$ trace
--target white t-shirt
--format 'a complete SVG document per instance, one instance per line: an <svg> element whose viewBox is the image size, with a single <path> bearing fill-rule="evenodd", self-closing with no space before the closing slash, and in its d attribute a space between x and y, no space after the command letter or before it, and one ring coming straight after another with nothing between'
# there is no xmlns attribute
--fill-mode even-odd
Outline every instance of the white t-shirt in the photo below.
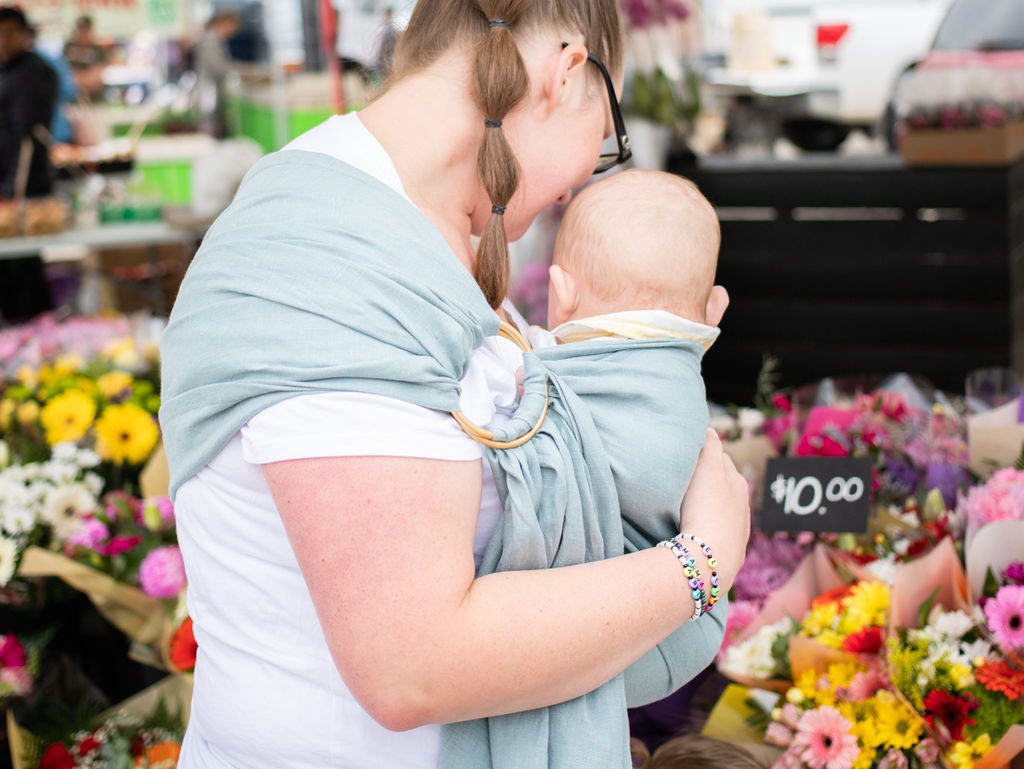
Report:
<svg viewBox="0 0 1024 769"><path fill-rule="evenodd" d="M441 727L435 725L393 733L380 726L357 703L334 666L307 588L259 466L263 463L309 457L384 455L456 460L482 459L483 491L474 545L477 564L503 510L482 446L465 435L449 415L378 395L335 392L293 397L258 413L238 432L213 461L181 486L176 497L177 528L189 580L188 603L199 645L191 718L179 765L184 769L321 769L325 767L436 769ZM474 352L462 382L461 409L471 421L492 429L506 421L518 404L515 371L522 363L520 349L502 337L490 337ZM322 152L349 163L405 195L391 159L355 113L331 118L283 148ZM506 306L525 332L526 325L510 305Z"/></svg>

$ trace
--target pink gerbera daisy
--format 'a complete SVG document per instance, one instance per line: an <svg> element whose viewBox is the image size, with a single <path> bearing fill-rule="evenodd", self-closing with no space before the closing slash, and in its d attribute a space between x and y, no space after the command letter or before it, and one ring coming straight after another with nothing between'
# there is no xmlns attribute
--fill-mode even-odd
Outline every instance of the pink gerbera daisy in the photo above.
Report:
<svg viewBox="0 0 1024 769"><path fill-rule="evenodd" d="M1024 586L1014 585L1002 586L994 598L987 601L984 608L990 630L1003 647L1009 649L1024 648Z"/></svg>
<svg viewBox="0 0 1024 769"><path fill-rule="evenodd" d="M802 749L801 759L812 769L851 769L860 752L856 737L850 733L851 722L841 715L837 709L827 706L805 712L799 723L793 745Z"/></svg>

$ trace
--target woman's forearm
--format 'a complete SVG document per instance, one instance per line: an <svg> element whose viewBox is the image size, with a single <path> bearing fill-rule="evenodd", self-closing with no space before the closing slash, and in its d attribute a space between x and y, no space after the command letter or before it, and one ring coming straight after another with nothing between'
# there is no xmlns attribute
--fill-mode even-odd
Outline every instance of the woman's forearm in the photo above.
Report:
<svg viewBox="0 0 1024 769"><path fill-rule="evenodd" d="M481 490L480 463L389 457L351 457L296 460L265 465L264 472L313 600L331 653L345 682L367 711L387 728L398 729L524 710L565 701L598 687L648 651L690 617L694 606L677 560L667 548L654 548L598 562L555 569L498 573L476 579L472 551ZM682 515L688 526L718 548L723 591L727 591L742 560L745 533L731 532L714 484L699 466ZM686 517L691 492L694 507L708 513ZM726 508L744 506L729 497ZM733 495L745 501L745 486Z"/></svg>

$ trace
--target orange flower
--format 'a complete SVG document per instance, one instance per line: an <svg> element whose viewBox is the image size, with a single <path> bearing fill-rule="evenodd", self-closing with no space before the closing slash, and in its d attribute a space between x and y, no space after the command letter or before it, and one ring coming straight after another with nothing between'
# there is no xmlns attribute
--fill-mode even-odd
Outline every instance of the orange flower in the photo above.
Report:
<svg viewBox="0 0 1024 769"><path fill-rule="evenodd" d="M176 766L180 753L181 747L179 743L175 742L162 742L154 745L146 750L144 756L139 756L135 758L134 763L135 767L156 766L164 765L167 761L169 766Z"/></svg>
<svg viewBox="0 0 1024 769"><path fill-rule="evenodd" d="M839 587L825 592L813 599L812 603L812 607L816 607L821 605L834 604L840 605L843 599L852 594L855 584L852 584Z"/></svg>
<svg viewBox="0 0 1024 769"><path fill-rule="evenodd" d="M1006 661L986 660L982 665L976 668L975 673L976 678L987 690L1002 693L1010 700L1016 700L1024 696L1024 671L1011 667Z"/></svg>
<svg viewBox="0 0 1024 769"><path fill-rule="evenodd" d="M173 666L180 671L186 672L194 669L196 663L197 643L194 636L192 617L187 617L172 635L169 647L169 657Z"/></svg>

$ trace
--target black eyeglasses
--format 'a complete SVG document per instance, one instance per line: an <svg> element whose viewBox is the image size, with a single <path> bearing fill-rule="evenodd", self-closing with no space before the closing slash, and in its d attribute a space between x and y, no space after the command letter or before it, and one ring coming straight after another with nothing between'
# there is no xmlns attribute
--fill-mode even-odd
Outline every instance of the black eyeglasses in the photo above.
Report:
<svg viewBox="0 0 1024 769"><path fill-rule="evenodd" d="M593 173L600 174L628 161L631 157L630 144L621 110L609 72L601 60L588 51L588 60L595 64L600 71L607 89L618 148L618 152L614 154L604 154L600 155ZM568 47L569 43L562 42L562 48Z"/></svg>

